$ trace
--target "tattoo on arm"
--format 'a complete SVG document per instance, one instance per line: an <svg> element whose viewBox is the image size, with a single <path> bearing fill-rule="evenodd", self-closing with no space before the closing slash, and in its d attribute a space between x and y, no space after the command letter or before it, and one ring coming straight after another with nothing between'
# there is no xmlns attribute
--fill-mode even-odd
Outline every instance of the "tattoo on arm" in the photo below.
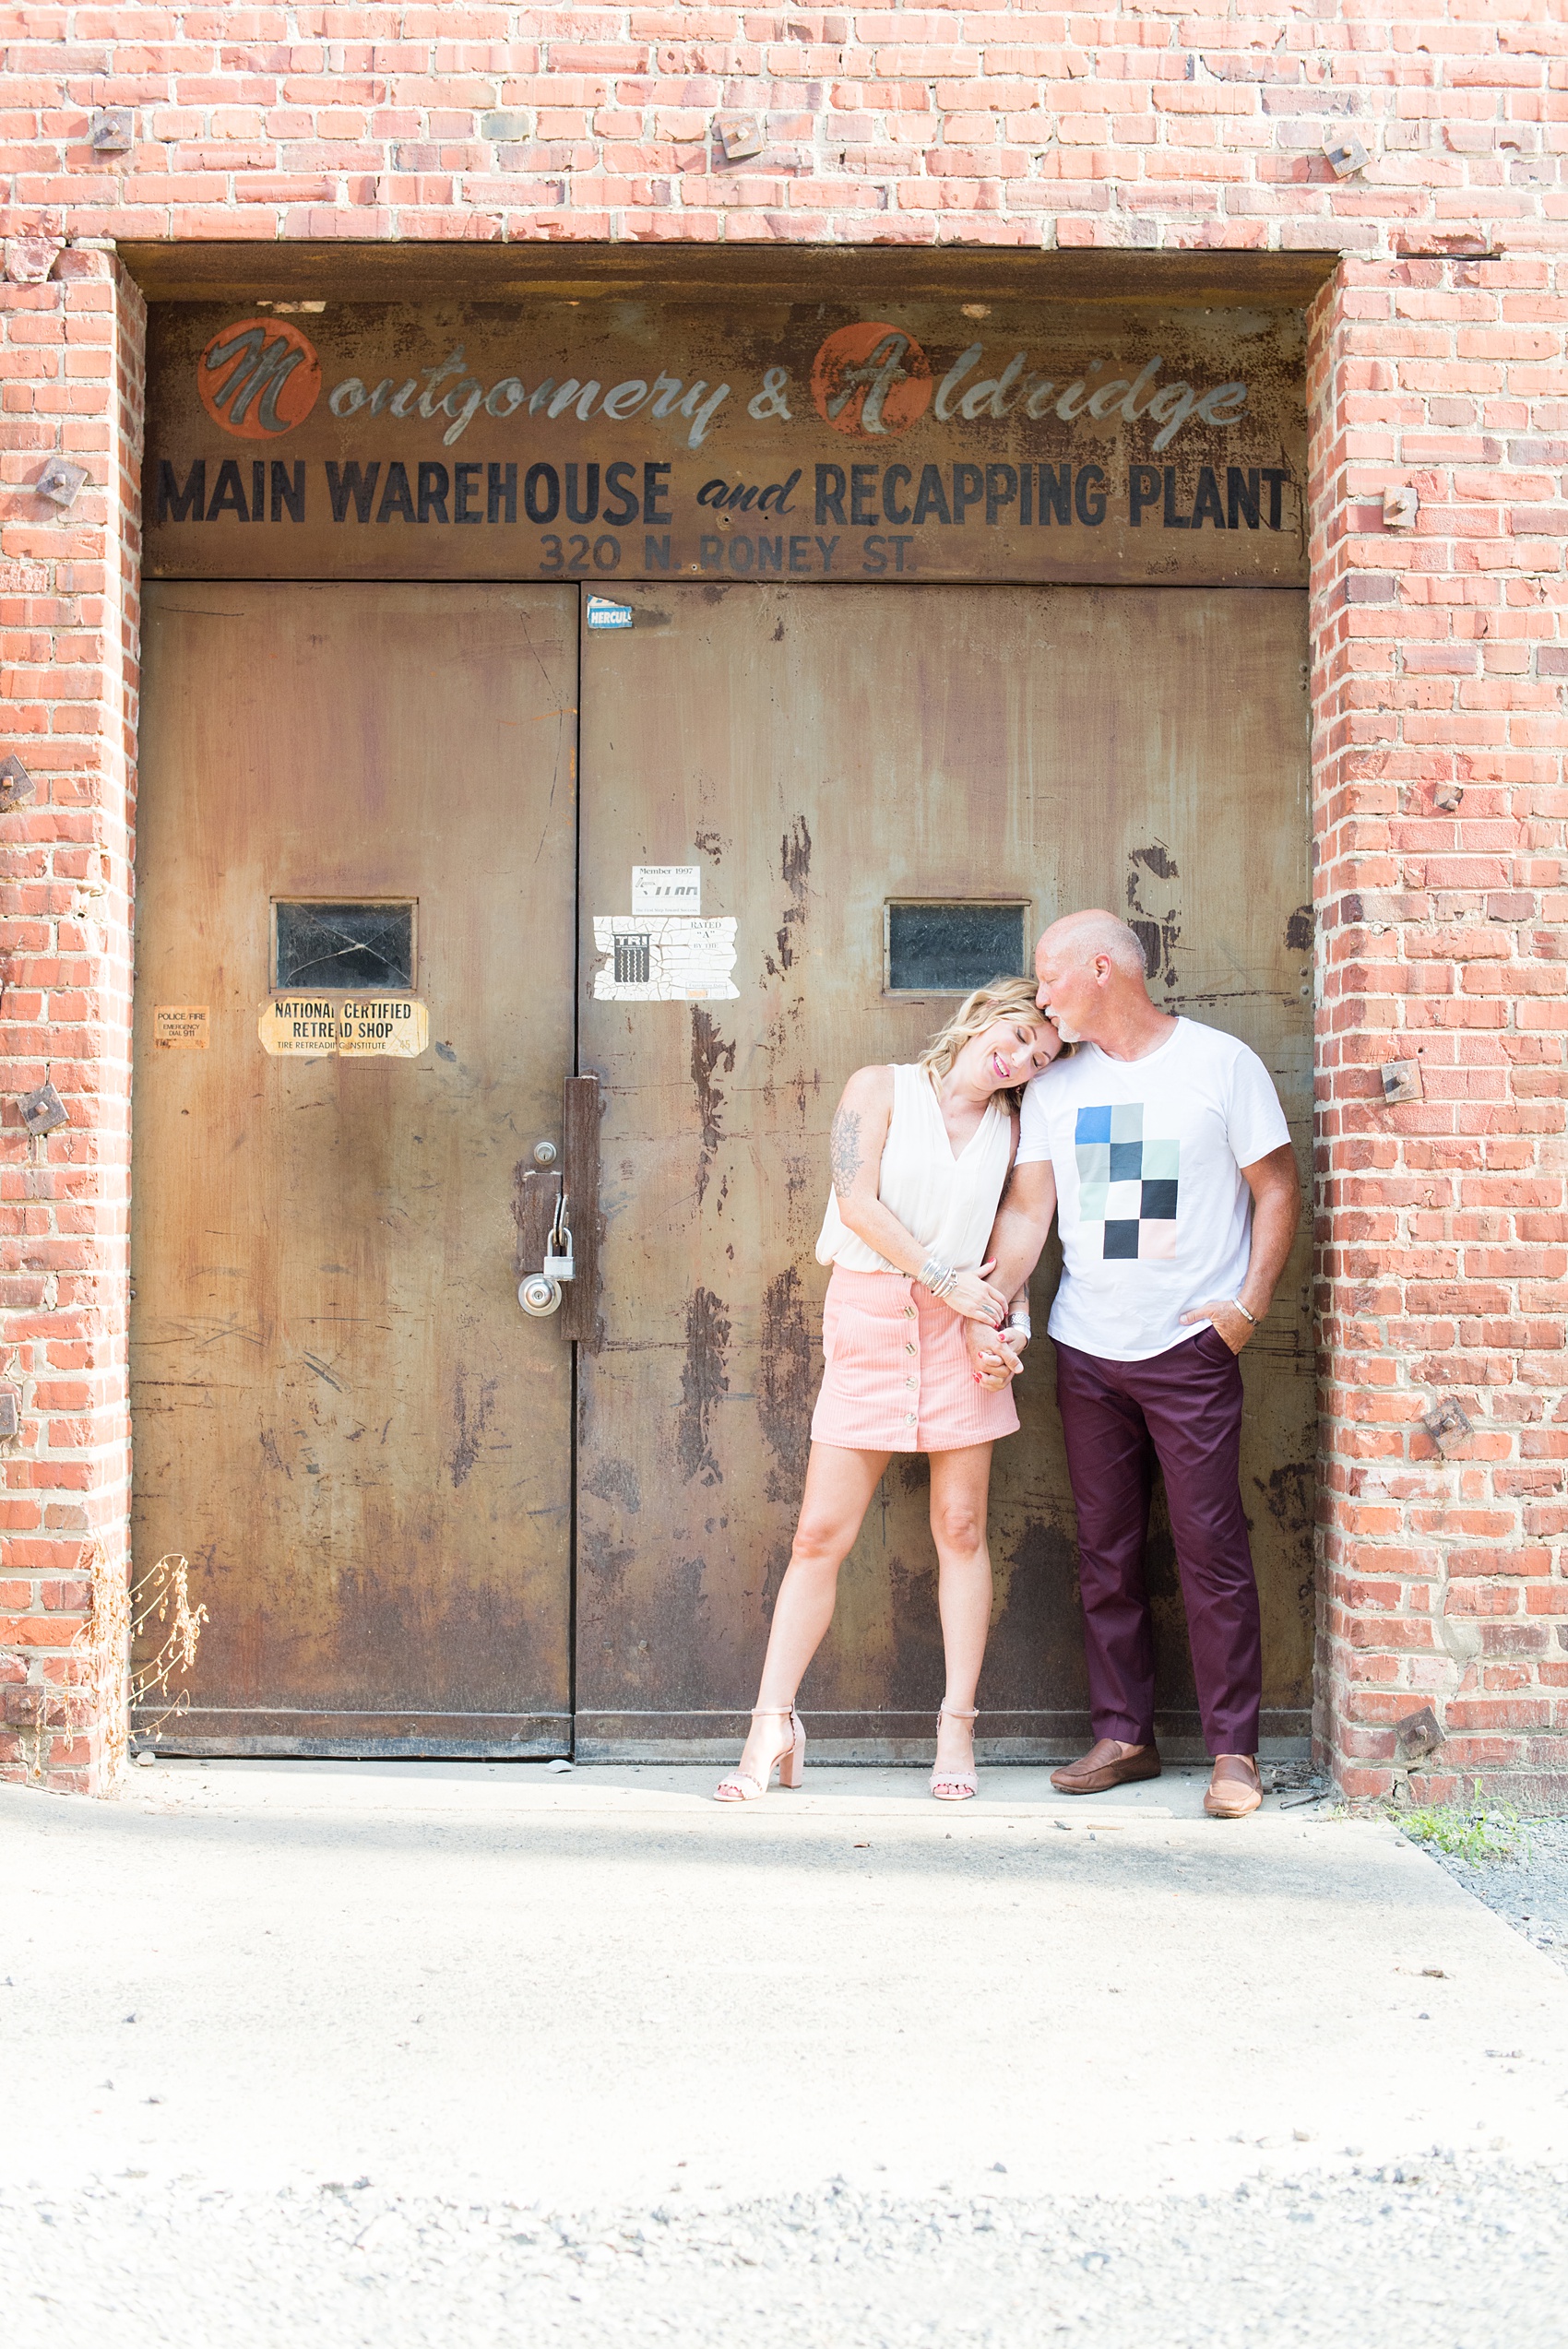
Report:
<svg viewBox="0 0 1568 2349"><path fill-rule="evenodd" d="M830 1133L830 1157L833 1189L839 1198L847 1194L861 1169L863 1158L861 1139L861 1118L859 1112L840 1107L835 1113Z"/></svg>

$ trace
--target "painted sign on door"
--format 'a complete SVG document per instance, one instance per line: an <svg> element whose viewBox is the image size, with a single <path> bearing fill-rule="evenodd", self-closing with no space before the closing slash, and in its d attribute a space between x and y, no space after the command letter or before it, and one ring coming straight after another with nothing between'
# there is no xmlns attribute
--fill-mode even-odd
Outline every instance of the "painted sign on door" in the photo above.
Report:
<svg viewBox="0 0 1568 2349"><path fill-rule="evenodd" d="M146 498L149 569L166 575L586 579L968 580L1303 584L1304 408L1298 312L922 299L851 315L823 303L778 303L740 318L726 301L576 302L560 298L464 307L316 305L299 322L269 306L158 305L152 321Z"/></svg>

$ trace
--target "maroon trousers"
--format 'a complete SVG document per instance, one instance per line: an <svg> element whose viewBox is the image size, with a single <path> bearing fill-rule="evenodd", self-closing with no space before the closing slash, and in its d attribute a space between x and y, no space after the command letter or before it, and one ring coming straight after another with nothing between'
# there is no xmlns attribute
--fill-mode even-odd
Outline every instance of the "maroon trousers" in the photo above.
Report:
<svg viewBox="0 0 1568 2349"><path fill-rule="evenodd" d="M1258 1740L1262 1667L1259 1603L1238 1483L1242 1388L1238 1360L1212 1327L1154 1358L1138 1361L1106 1360L1057 1342L1057 1395L1076 1513L1093 1736L1143 1746L1153 1742L1154 1663L1151 1623L1143 1571L1155 1458L1163 1474L1186 1611L1203 1727L1209 1753L1256 1754Z"/></svg>

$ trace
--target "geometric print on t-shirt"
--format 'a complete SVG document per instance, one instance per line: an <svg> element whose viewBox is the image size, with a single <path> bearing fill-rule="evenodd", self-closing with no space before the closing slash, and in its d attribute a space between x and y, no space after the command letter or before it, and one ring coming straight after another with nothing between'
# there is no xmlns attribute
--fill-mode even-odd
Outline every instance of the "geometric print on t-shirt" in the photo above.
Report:
<svg viewBox="0 0 1568 2349"><path fill-rule="evenodd" d="M1145 1138L1143 1103L1078 1109L1075 1137L1079 1185L1079 1221L1103 1225L1102 1256L1106 1259L1170 1260L1175 1257L1180 1145L1176 1139Z"/></svg>

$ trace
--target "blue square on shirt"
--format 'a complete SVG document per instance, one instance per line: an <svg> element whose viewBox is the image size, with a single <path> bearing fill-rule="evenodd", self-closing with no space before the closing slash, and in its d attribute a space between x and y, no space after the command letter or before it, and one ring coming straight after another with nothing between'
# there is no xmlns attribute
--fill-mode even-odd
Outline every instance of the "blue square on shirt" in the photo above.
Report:
<svg viewBox="0 0 1568 2349"><path fill-rule="evenodd" d="M1111 1140L1111 1108L1107 1105L1094 1108L1080 1108L1077 1113L1075 1134L1075 1139L1077 1144L1108 1143Z"/></svg>
<svg viewBox="0 0 1568 2349"><path fill-rule="evenodd" d="M1146 1180L1141 1184L1141 1217L1145 1220L1173 1220L1177 1217L1179 1184L1177 1180Z"/></svg>
<svg viewBox="0 0 1568 2349"><path fill-rule="evenodd" d="M1120 1180L1137 1180L1141 1179L1144 1144L1140 1141L1112 1141L1110 1145L1110 1180L1114 1182Z"/></svg>
<svg viewBox="0 0 1568 2349"><path fill-rule="evenodd" d="M1103 1259L1136 1260L1138 1252L1139 1224L1137 1220L1108 1219L1103 1226Z"/></svg>

